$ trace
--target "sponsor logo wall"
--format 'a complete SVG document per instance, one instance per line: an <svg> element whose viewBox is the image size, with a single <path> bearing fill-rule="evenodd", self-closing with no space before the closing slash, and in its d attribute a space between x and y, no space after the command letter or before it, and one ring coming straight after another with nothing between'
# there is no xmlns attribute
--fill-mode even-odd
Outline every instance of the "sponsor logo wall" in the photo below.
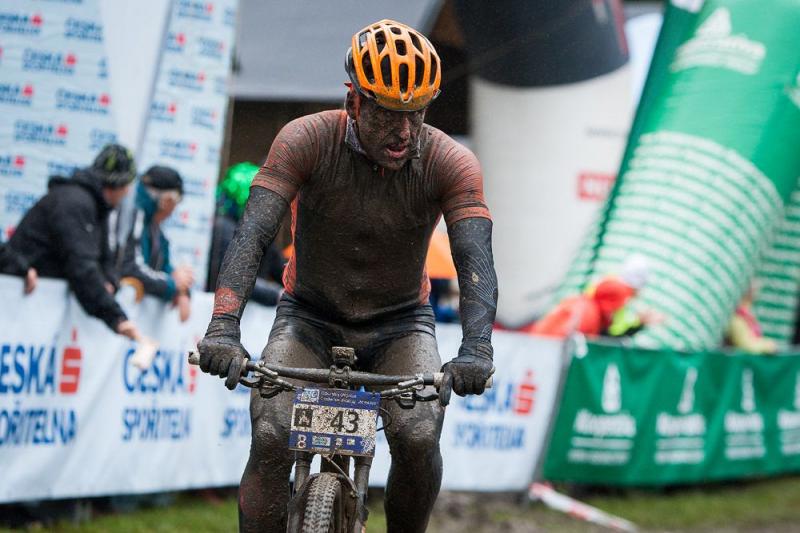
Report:
<svg viewBox="0 0 800 533"><path fill-rule="evenodd" d="M221 146L228 99L226 94L237 0L194 1L188 0L174 0L152 102L139 164L143 170L154 164L168 165L178 170L184 179L186 192L184 198L166 228L175 262L192 264L198 280L204 280L215 204L215 185L218 177Z"/></svg>
<svg viewBox="0 0 800 533"><path fill-rule="evenodd" d="M519 334L495 331L492 343L495 349L495 368L493 387L480 396L454 397L447 409L440 444L444 466L443 487L448 490L525 491L531 482L547 438L548 427L555 405L562 367L562 344L559 340L540 338ZM455 325L437 324L437 337L440 353L444 359L449 359L456 354L462 338L461 328ZM377 437L376 458L371 471L371 484L383 485L388 475L388 444L382 431ZM470 469L468 465L481 465Z"/></svg>
<svg viewBox="0 0 800 533"><path fill-rule="evenodd" d="M0 9L0 111L5 119L0 124L0 225L3 231L0 241L7 239L25 212L45 192L49 175L71 173L75 168L88 165L102 146L117 140L112 93L108 76L108 59L105 48L99 0L83 0L43 5L23 0L9 0ZM187 196L165 229L173 245L174 262L193 265L198 280L204 280L214 207L214 188L218 175L227 98L226 91L238 0L193 1L173 0L159 64L153 66L157 71L155 88L137 162L140 172L154 164L170 165L179 171L187 183Z"/></svg>
<svg viewBox="0 0 800 533"><path fill-rule="evenodd" d="M97 0L86 0L55 4L46 4L21 0L6 0L0 7L0 113L4 118L0 123L0 226L3 230L1 240L5 240L28 208L45 192L48 176L55 174L69 174L75 167L88 164L97 152L100 138L105 142L114 141L113 103L105 70L106 58L103 44L99 5Z"/></svg>
<svg viewBox="0 0 800 533"><path fill-rule="evenodd" d="M227 390L220 379L205 374L187 363L187 352L203 335L213 305L211 293L196 293L192 299L192 319L180 324L176 311L149 297L134 305L131 292L122 291L119 300L145 334L161 343L152 365L143 372L130 363L136 346L125 338L113 334L99 321L87 316L61 280L42 280L33 295L21 299L21 280L0 275L0 298L16 303L0 309L0 426L0 502L169 490L238 484L246 462L250 445L249 389ZM445 463L444 488L487 491L527 489L544 440L555 397L560 366L560 343L499 331L495 343L497 369L494 387L485 396L466 399L455 397L448 408L441 444ZM253 354L261 353L275 310L250 303L242 320L243 344ZM438 325L439 353L448 358L456 354L461 337L460 326ZM389 455L381 432L373 468L372 484L383 485L389 468ZM482 464L481 472L468 472L464 464Z"/></svg>
<svg viewBox="0 0 800 533"><path fill-rule="evenodd" d="M587 352L578 351L572 361L551 439L544 471L545 478L550 480L619 485L668 485L800 472L800 356L769 357L708 352L688 352L658 351L589 343Z"/></svg>

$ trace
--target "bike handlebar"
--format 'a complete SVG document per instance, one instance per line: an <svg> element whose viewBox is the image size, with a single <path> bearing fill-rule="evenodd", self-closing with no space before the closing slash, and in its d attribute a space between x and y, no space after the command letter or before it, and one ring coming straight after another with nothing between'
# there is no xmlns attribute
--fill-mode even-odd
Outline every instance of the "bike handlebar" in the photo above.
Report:
<svg viewBox="0 0 800 533"><path fill-rule="evenodd" d="M438 391L442 383L444 373L440 372L414 375L386 375L351 370L345 374L349 384L360 386L385 386L396 385L406 382L421 379L423 384L427 386L433 385ZM248 372L264 373L265 369L281 377L317 383L329 383L332 376L331 369L289 367L248 360L243 370L243 376ZM199 365L199 353L193 350L189 354L189 364ZM493 377L489 376L486 383L486 388L491 388L493 383Z"/></svg>
<svg viewBox="0 0 800 533"><path fill-rule="evenodd" d="M347 379L350 384L358 386L372 386L395 385L403 382L422 378L424 385L432 385L439 389L444 374L440 372L416 375L386 375L350 370L347 374ZM248 371L258 372L264 368L276 373L281 377L306 381L316 383L328 383L331 376L331 369L304 368L288 367L251 361L248 361L246 367Z"/></svg>

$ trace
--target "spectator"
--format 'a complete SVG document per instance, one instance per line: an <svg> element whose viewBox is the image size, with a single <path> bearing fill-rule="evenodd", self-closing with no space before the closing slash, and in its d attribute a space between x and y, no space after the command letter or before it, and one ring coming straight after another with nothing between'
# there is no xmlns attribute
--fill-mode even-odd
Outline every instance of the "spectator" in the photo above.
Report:
<svg viewBox="0 0 800 533"><path fill-rule="evenodd" d="M444 278L430 278L431 290L429 300L433 310L436 322L448 323L459 322L458 304L458 292L457 287L453 287L452 279Z"/></svg>
<svg viewBox="0 0 800 533"><path fill-rule="evenodd" d="M102 320L113 330L132 339L139 338L138 328L127 317L113 297L114 287L113 263L108 243L107 219L111 210L119 205L125 197L135 176L135 168L132 153L120 145L110 144L103 148L90 167L75 170L71 178L52 176L48 183L48 191L23 217L11 238L0 253L0 272L26 278L26 293L34 290L38 276L65 279L86 312Z"/></svg>
<svg viewBox="0 0 800 533"><path fill-rule="evenodd" d="M663 319L654 312L638 312L631 309L628 304L647 283L649 276L649 267L644 257L634 254L624 262L620 276L608 275L586 290L583 294L567 297L550 312L534 324L531 332L542 335L563 337L573 332L578 332L587 335L603 335L617 337L632 335L641 330L645 325L659 322Z"/></svg>
<svg viewBox="0 0 800 533"><path fill-rule="evenodd" d="M756 285L751 285L741 299L730 321L726 335L727 344L738 349L754 354L776 354L778 347L774 340L763 336L762 329L752 309L753 302L756 294Z"/></svg>
<svg viewBox="0 0 800 533"><path fill-rule="evenodd" d="M141 177L136 190L136 210L130 236L127 241L122 269L122 276L135 278L142 284L144 293L153 295L165 301L173 303L178 309L181 322L187 320L190 315L190 289L194 282L194 274L192 268L188 266L173 267L170 260L169 243L162 230L162 223L170 217L182 198L183 190L183 182L178 172L171 168L163 166L153 166Z"/></svg>
<svg viewBox="0 0 800 533"><path fill-rule="evenodd" d="M250 193L250 186L255 175L260 168L251 162L243 162L230 167L217 189L217 211L213 230L208 273L208 288L213 291L216 287L218 274L227 248L232 240ZM275 306L283 289L282 280L285 259L279 248L273 243L267 249L261 261L251 299L263 305Z"/></svg>

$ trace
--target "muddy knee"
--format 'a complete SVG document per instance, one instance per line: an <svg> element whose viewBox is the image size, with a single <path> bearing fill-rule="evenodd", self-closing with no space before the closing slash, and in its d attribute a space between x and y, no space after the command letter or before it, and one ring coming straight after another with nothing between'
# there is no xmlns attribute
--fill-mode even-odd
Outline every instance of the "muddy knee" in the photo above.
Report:
<svg viewBox="0 0 800 533"><path fill-rule="evenodd" d="M291 463L293 453L288 450L289 432L288 425L282 424L272 417L264 416L254 417L252 424L252 432L251 455L256 457L260 460L287 462Z"/></svg>
<svg viewBox="0 0 800 533"><path fill-rule="evenodd" d="M399 425L395 428L387 428L387 434L393 458L406 457L416 460L431 457L438 453L439 440L441 429L441 419L431 417L415 421L417 423Z"/></svg>

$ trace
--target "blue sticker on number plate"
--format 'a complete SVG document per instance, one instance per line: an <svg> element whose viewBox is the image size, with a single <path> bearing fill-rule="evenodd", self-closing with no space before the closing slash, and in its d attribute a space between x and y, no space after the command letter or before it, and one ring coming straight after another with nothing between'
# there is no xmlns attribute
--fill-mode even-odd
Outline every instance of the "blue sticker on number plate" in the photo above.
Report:
<svg viewBox="0 0 800 533"><path fill-rule="evenodd" d="M333 453L358 456L374 456L375 438L380 397L378 393L337 389L320 389L306 388L296 392L291 424L289 448L295 450L326 454Z"/></svg>

